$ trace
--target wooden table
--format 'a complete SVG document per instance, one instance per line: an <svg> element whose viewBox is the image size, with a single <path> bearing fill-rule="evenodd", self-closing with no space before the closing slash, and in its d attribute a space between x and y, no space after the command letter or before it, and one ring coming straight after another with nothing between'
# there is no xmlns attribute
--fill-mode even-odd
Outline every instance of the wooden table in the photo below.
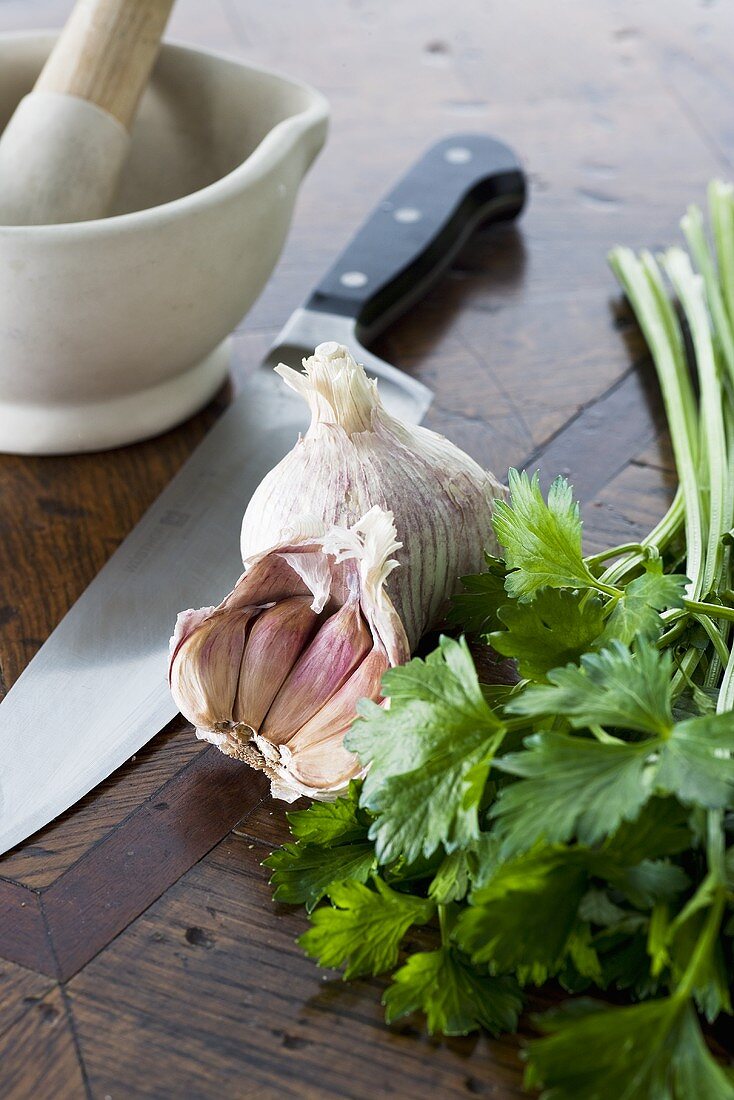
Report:
<svg viewBox="0 0 734 1100"><path fill-rule="evenodd" d="M428 424L452 436L501 475L510 463L570 474L584 503L589 546L626 541L650 527L670 499L671 467L646 350L604 262L613 243L658 246L679 239L678 220L689 201L701 201L708 178L730 174L734 147L734 11L730 4L684 0L642 6L632 0L497 3L493 0L350 1L178 0L170 34L311 80L332 99L332 139L303 189L288 247L265 293L236 334L235 389L288 315L383 191L428 144L451 131L482 130L506 139L522 154L532 181L531 202L520 225L477 236L430 298L391 330L377 350L436 390ZM190 727L177 720L82 804L0 861L0 1087L3 1098L164 1098L519 1096L521 1071L516 1039L429 1041L415 1025L387 1030L379 1009L380 981L345 984L303 957L293 940L305 923L302 913L273 906L261 859L285 837L283 807L268 800L264 782L193 740ZM228 388L201 415L159 439L107 454L55 459L0 458L0 670L5 690L207 429L231 396ZM0 30L60 25L71 0L2 0Z"/></svg>

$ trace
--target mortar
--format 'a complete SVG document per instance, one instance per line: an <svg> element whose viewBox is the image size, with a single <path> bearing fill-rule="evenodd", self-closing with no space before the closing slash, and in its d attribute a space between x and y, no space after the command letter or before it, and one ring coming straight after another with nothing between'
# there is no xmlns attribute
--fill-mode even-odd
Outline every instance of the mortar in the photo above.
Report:
<svg viewBox="0 0 734 1100"><path fill-rule="evenodd" d="M100 220L49 226L0 226L0 451L45 454L95 450L133 442L171 427L204 405L220 386L229 368L229 334L251 306L274 268L289 226L299 183L325 140L328 110L325 98L308 86L207 51L164 44L134 126L131 151L110 216ZM31 88L54 42L54 35L0 35L0 131L20 100Z"/></svg>

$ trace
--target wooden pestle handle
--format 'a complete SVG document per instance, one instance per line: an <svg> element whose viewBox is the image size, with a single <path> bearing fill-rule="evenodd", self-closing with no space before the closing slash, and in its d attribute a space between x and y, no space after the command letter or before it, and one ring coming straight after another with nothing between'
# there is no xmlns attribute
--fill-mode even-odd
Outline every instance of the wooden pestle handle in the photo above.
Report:
<svg viewBox="0 0 734 1100"><path fill-rule="evenodd" d="M161 40L174 0L78 0L35 85L35 90L68 94L92 102L118 120L127 130L131 128L139 102L158 54Z"/></svg>

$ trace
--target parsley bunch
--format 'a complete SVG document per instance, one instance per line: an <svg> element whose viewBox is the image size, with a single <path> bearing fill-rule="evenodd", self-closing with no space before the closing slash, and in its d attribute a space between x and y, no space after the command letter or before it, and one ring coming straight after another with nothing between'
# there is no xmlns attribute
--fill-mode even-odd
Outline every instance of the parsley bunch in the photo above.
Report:
<svg viewBox="0 0 734 1100"><path fill-rule="evenodd" d="M383 999L388 1023L421 1011L431 1033L515 1030L527 988L554 979L572 996L563 1007L536 1020L541 1035L527 1049L526 1083L553 1100L734 1100L734 1081L708 1050L700 1025L729 1012L734 960L734 652L731 543L734 520L734 204L730 187L714 182L709 192L713 245L707 240L702 213L691 207L682 224L693 260L679 247L658 258L617 248L610 260L648 341L660 382L679 476L679 488L669 511L645 539L590 556L583 555L581 518L568 483L559 477L544 499L537 478L510 470L510 499L496 504L494 531L505 552L481 576L466 578L451 615L458 631L514 662L519 680L511 685L482 684L466 639L442 637L435 652L386 673L382 688L390 709L365 701L345 743L369 770L344 798L289 814L293 841L267 859L277 900L307 906L312 923L299 942L321 965L345 967L345 978L374 973L392 976ZM624 990L626 1003L612 1007L591 995L596 991ZM430 935L405 936L414 926L432 926Z"/></svg>

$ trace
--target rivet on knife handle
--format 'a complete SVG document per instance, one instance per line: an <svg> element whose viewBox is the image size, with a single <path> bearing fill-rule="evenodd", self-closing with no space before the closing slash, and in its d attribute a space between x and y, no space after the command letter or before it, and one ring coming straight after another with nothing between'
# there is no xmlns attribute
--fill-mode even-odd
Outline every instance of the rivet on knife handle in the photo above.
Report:
<svg viewBox="0 0 734 1100"><path fill-rule="evenodd" d="M454 135L435 144L383 200L320 283L307 304L308 309L355 318L361 338L367 342L427 291L427 284L437 278L478 225L517 217L527 197L525 175L513 151L504 144L483 134Z"/></svg>

